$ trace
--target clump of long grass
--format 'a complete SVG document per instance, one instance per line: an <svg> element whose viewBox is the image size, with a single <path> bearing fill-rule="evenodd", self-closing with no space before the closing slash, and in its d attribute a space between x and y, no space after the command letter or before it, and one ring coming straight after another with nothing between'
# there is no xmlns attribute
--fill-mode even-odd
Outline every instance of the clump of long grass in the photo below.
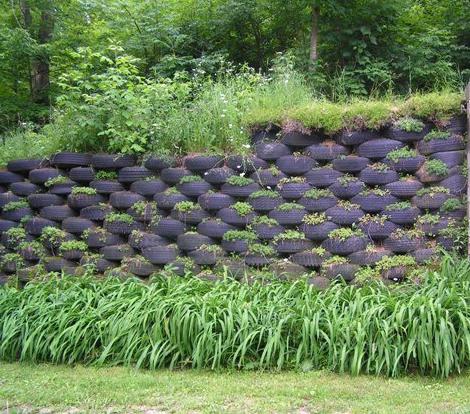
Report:
<svg viewBox="0 0 470 414"><path fill-rule="evenodd" d="M162 367L231 368L319 369L323 368L355 374L364 373L397 376L411 371L444 377L468 367L470 360L470 262L446 257L439 272L430 272L424 276L421 284L407 284L391 287L376 285L360 287L337 285L325 291L318 291L304 281L249 285L227 280L214 284L197 279L158 277L149 285L130 280L123 282L112 278L104 280L63 278L35 284L31 283L22 290L11 288L0 289L0 358L8 360L47 361L55 363L122 364L154 369Z"/></svg>

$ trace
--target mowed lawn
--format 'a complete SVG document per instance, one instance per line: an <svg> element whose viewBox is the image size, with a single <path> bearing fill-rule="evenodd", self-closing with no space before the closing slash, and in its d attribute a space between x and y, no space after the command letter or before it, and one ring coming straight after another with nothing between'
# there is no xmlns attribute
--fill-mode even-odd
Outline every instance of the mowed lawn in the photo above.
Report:
<svg viewBox="0 0 470 414"><path fill-rule="evenodd" d="M128 368L97 368L80 366L76 367L0 363L0 412L5 413L135 413L155 414L174 413L392 413L470 413L470 373L445 380L419 377L407 377L399 379L391 379L368 376L354 377L326 372L250 372L222 371L216 372L191 370L179 371L140 371Z"/></svg>

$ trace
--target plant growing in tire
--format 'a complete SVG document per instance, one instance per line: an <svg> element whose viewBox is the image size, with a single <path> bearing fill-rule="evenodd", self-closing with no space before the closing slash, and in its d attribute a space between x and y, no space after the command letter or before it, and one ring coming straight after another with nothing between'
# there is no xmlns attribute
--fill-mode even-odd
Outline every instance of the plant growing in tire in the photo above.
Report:
<svg viewBox="0 0 470 414"><path fill-rule="evenodd" d="M413 257L409 255L400 255L398 256L390 256L382 258L379 262L376 263L376 270L381 274L383 279L395 282L401 281L407 277L416 267L417 263Z"/></svg>
<svg viewBox="0 0 470 414"><path fill-rule="evenodd" d="M415 223L418 218L420 214L420 210L416 207L412 206L409 201L400 201L386 206L385 210L385 214L391 222L400 225L406 225Z"/></svg>
<svg viewBox="0 0 470 414"><path fill-rule="evenodd" d="M259 190L249 195L248 201L255 210L261 212L268 212L274 209L280 205L283 200L279 193L275 191L271 190Z"/></svg>
<svg viewBox="0 0 470 414"><path fill-rule="evenodd" d="M163 270L163 274L174 275L183 277L184 276L191 276L198 273L200 270L199 266L195 264L191 258L187 257L179 257L175 260L165 265Z"/></svg>
<svg viewBox="0 0 470 414"><path fill-rule="evenodd" d="M198 197L203 194L213 189L212 185L210 184L201 177L197 175L190 175L188 176L183 176L180 180L176 187L179 192L189 197Z"/></svg>
<svg viewBox="0 0 470 414"><path fill-rule="evenodd" d="M123 235L128 235L134 230L138 228L137 224L133 217L126 213L114 213L114 212L107 215L104 221L104 229L114 234Z"/></svg>
<svg viewBox="0 0 470 414"><path fill-rule="evenodd" d="M349 201L345 200L340 200L337 205L325 211L325 213L333 223L340 225L351 225L358 222L364 215L363 211L359 205Z"/></svg>
<svg viewBox="0 0 470 414"><path fill-rule="evenodd" d="M64 195L69 195L72 191L73 187L79 185L74 181L67 177L62 175L48 179L44 184L48 191L53 194Z"/></svg>
<svg viewBox="0 0 470 414"><path fill-rule="evenodd" d="M318 163L310 157L303 155L299 152L295 152L291 155L286 155L282 156L277 159L276 164L277 168L289 176L298 176L302 175L318 165Z"/></svg>
<svg viewBox="0 0 470 414"><path fill-rule="evenodd" d="M254 232L246 230L230 230L224 234L221 245L224 250L229 253L245 253L248 249L249 244L253 243L257 240L257 236Z"/></svg>
<svg viewBox="0 0 470 414"><path fill-rule="evenodd" d="M336 197L343 199L349 199L360 193L364 188L365 184L356 177L352 175L348 174L344 174L336 179L336 181L328 188Z"/></svg>
<svg viewBox="0 0 470 414"><path fill-rule="evenodd" d="M254 171L250 176L250 178L260 185L269 189L276 187L281 180L287 178L286 174L282 173L274 164L271 167Z"/></svg>
<svg viewBox="0 0 470 414"><path fill-rule="evenodd" d="M304 233L295 230L289 229L278 235L273 239L274 245L278 253L283 254L291 254L306 250L314 246L313 245L312 242L305 237Z"/></svg>
<svg viewBox="0 0 470 414"><path fill-rule="evenodd" d="M276 220L267 216L256 216L249 227L257 234L259 239L264 240L272 240L276 236L284 231L284 227L279 224Z"/></svg>
<svg viewBox="0 0 470 414"><path fill-rule="evenodd" d="M25 266L25 262L23 258L17 253L5 253L0 259L0 267L5 273L10 274L16 273L17 271Z"/></svg>
<svg viewBox="0 0 470 414"><path fill-rule="evenodd" d="M136 276L141 277L148 277L156 271L156 267L148 260L144 257L140 255L130 257L125 257L121 262L121 269Z"/></svg>
<svg viewBox="0 0 470 414"><path fill-rule="evenodd" d="M3 206L1 215L2 219L18 222L20 222L23 217L27 217L32 215L32 211L27 201L23 199L16 201L11 201Z"/></svg>
<svg viewBox="0 0 470 414"><path fill-rule="evenodd" d="M405 117L397 120L390 126L386 132L387 137L398 141L405 142L412 142L421 140L430 128L425 125L422 121L409 117Z"/></svg>
<svg viewBox="0 0 470 414"><path fill-rule="evenodd" d="M448 132L435 130L426 135L418 144L417 148L420 153L424 155L427 155L439 152L443 152L463 150L465 147L465 143L462 136L458 135L453 135Z"/></svg>
<svg viewBox="0 0 470 414"><path fill-rule="evenodd" d="M368 244L364 250L358 251L353 253L348 256L349 261L353 264L364 266L369 266L374 265L380 260L384 257L391 255L391 252L381 246L379 246L372 244Z"/></svg>
<svg viewBox="0 0 470 414"><path fill-rule="evenodd" d="M209 217L209 213L204 210L197 204L193 202L189 201L181 201L175 205L171 212L171 216L175 219L187 224L196 225L200 223L205 218Z"/></svg>
<svg viewBox="0 0 470 414"><path fill-rule="evenodd" d="M418 218L416 222L417 228L424 232L428 236L437 236L440 231L452 225L455 223L454 219L443 218L438 214L427 213L422 215Z"/></svg>
<svg viewBox="0 0 470 414"><path fill-rule="evenodd" d="M454 223L450 223L447 227L439 231L436 240L439 246L445 250L450 251L454 251L458 254L462 254L467 248L467 228L466 224L453 222Z"/></svg>
<svg viewBox="0 0 470 414"><path fill-rule="evenodd" d="M302 205L295 203L283 203L269 213L269 217L276 220L280 225L285 226L296 226L301 224L303 217L308 213Z"/></svg>
<svg viewBox="0 0 470 414"><path fill-rule="evenodd" d="M447 177L449 173L449 170L447 166L443 161L436 159L430 159L425 161L421 167L416 173L416 175L422 183L435 183L441 181Z"/></svg>
<svg viewBox="0 0 470 414"><path fill-rule="evenodd" d="M76 261L81 259L83 255L87 252L88 246L85 242L76 240L72 240L70 241L66 241L61 244L59 248L59 252L62 257L68 260Z"/></svg>
<svg viewBox="0 0 470 414"><path fill-rule="evenodd" d="M399 177L397 172L393 170L385 163L379 162L372 164L362 170L359 175L359 179L366 184L374 186L379 185L384 185L396 181Z"/></svg>
<svg viewBox="0 0 470 414"><path fill-rule="evenodd" d="M67 197L67 202L70 207L74 209L79 210L86 207L99 204L105 201L104 196L99 195L95 189L90 187L73 187L71 194Z"/></svg>
<svg viewBox="0 0 470 414"><path fill-rule="evenodd" d="M358 229L346 228L339 228L330 232L327 239L323 241L322 246L324 248L334 255L339 255L346 256L352 253L365 249L367 243L367 239L362 231Z"/></svg>
<svg viewBox="0 0 470 414"><path fill-rule="evenodd" d="M124 242L123 238L119 235L111 233L100 227L94 227L96 228L85 230L82 234L82 240L86 242L87 246L90 248L99 248L110 245L116 245L121 244Z"/></svg>
<svg viewBox="0 0 470 414"><path fill-rule="evenodd" d="M325 260L331 257L331 253L322 247L314 247L314 248L296 253L291 256L292 262L309 268L319 268Z"/></svg>
<svg viewBox="0 0 470 414"><path fill-rule="evenodd" d="M439 186L434 186L430 187L423 188L417 191L415 196L412 198L412 202L416 207L427 210L436 210L440 208L444 204L446 200L450 198L450 193L449 189Z"/></svg>
<svg viewBox="0 0 470 414"><path fill-rule="evenodd" d="M392 196L388 190L377 187L378 188L369 188L363 191L351 199L352 203L357 203L364 212L371 213L375 213L383 211L388 205L395 203L399 201L396 197Z"/></svg>
<svg viewBox="0 0 470 414"><path fill-rule="evenodd" d="M276 250L272 246L259 243L253 243L248 246L248 250L245 256L245 261L246 265L253 267L261 267L266 266L271 263L273 259L277 256Z"/></svg>
<svg viewBox="0 0 470 414"><path fill-rule="evenodd" d="M392 151L387 154L385 161L391 168L398 172L409 173L413 173L417 171L425 161L425 156L419 155L417 151L408 147L403 147Z"/></svg>
<svg viewBox="0 0 470 414"><path fill-rule="evenodd" d="M329 189L313 188L304 193L302 197L299 199L299 203L303 206L310 212L319 212L324 211L336 205L337 201L338 201L331 191Z"/></svg>
<svg viewBox="0 0 470 414"><path fill-rule="evenodd" d="M22 257L26 262L32 263L36 263L41 260L47 255L45 247L37 240L27 242L23 242L18 245L16 250Z"/></svg>
<svg viewBox="0 0 470 414"><path fill-rule="evenodd" d="M179 249L185 252L195 250L203 245L209 245L214 244L214 241L209 237L194 231L189 231L185 233L177 236L177 245Z"/></svg>
<svg viewBox="0 0 470 414"><path fill-rule="evenodd" d="M252 179L241 175L233 175L227 179L226 183L222 185L221 190L224 193L237 198L245 198L254 192L259 190L260 186Z"/></svg>
<svg viewBox="0 0 470 414"><path fill-rule="evenodd" d="M222 209L217 213L217 217L226 223L232 225L239 227L244 227L251 223L256 216L252 206L245 202L238 202L227 208Z"/></svg>
<svg viewBox="0 0 470 414"><path fill-rule="evenodd" d="M191 201L188 197L182 194L174 187L171 187L164 191L165 192L155 194L153 198L159 208L166 210L172 210L177 203L184 201Z"/></svg>
<svg viewBox="0 0 470 414"><path fill-rule="evenodd" d="M460 199L456 198L448 198L443 204L440 208L440 212L443 217L453 218L457 220L462 220L466 215L466 207L464 203Z"/></svg>
<svg viewBox="0 0 470 414"><path fill-rule="evenodd" d="M402 175L399 180L388 184L384 188L392 195L396 197L409 199L416 195L419 190L423 188L423 184L419 181L412 175Z"/></svg>
<svg viewBox="0 0 470 414"><path fill-rule="evenodd" d="M152 264L161 265L165 265L172 262L177 259L180 253L176 245L172 244L162 246L152 246L142 249L142 256L149 260Z"/></svg>
<svg viewBox="0 0 470 414"><path fill-rule="evenodd" d="M278 191L283 198L290 200L295 200L301 198L305 192L309 190L312 187L306 181L306 177L292 177L286 178L280 180L277 186Z"/></svg>
<svg viewBox="0 0 470 414"><path fill-rule="evenodd" d="M358 227L365 234L371 239L375 241L385 240L390 234L398 228L398 226L387 219L387 215L376 215L366 214L359 220Z"/></svg>
<svg viewBox="0 0 470 414"><path fill-rule="evenodd" d="M219 218L207 217L209 218L204 219L198 224L197 229L199 233L215 239L221 239L227 231L236 229L236 227L226 223Z"/></svg>
<svg viewBox="0 0 470 414"><path fill-rule="evenodd" d="M305 215L302 220L302 224L299 229L303 232L308 239L316 241L322 241L327 238L329 233L339 227L336 224L328 220L327 215L323 212L318 213L313 213Z"/></svg>
<svg viewBox="0 0 470 414"><path fill-rule="evenodd" d="M313 187L318 187L323 188L328 187L334 183L337 179L343 175L343 173L334 169L331 164L327 164L327 165L320 167L315 168L305 174L306 181Z"/></svg>
<svg viewBox="0 0 470 414"><path fill-rule="evenodd" d="M129 209L127 210L127 214L131 215L135 220L148 224L151 224L157 222L161 216L160 211L158 210L156 202L144 201L138 201Z"/></svg>
<svg viewBox="0 0 470 414"><path fill-rule="evenodd" d="M225 251L218 245L214 244L209 245L203 244L195 250L189 251L188 255L197 265L204 266L211 266L215 265L218 260L225 255Z"/></svg>
<svg viewBox="0 0 470 414"><path fill-rule="evenodd" d="M321 270L321 274L327 278L331 280L342 279L349 282L355 279L356 274L360 268L357 265L351 264L347 258L342 256L331 256L322 263Z"/></svg>
<svg viewBox="0 0 470 414"><path fill-rule="evenodd" d="M33 237L27 234L24 228L20 227L14 227L9 229L1 234L1 241L4 246L9 249L14 249L21 243L27 241L32 241Z"/></svg>
<svg viewBox="0 0 470 414"><path fill-rule="evenodd" d="M405 229L397 228L384 242L384 247L391 251L395 253L409 253L419 248L423 243L424 234L421 230L417 229Z"/></svg>
<svg viewBox="0 0 470 414"><path fill-rule="evenodd" d="M61 229L54 227L44 227L39 238L39 239L44 246L50 251L54 254L58 253L61 244L66 241L75 240L75 238L72 234L68 233Z"/></svg>

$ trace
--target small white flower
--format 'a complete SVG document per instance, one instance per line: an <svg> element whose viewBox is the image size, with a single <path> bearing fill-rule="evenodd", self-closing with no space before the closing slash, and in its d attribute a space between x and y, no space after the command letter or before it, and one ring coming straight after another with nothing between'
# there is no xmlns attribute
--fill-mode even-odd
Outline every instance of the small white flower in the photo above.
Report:
<svg viewBox="0 0 470 414"><path fill-rule="evenodd" d="M237 169L240 169L241 167L241 165L237 165Z"/></svg>
<svg viewBox="0 0 470 414"><path fill-rule="evenodd" d="M283 259L284 262L288 262L288 259L286 258Z"/></svg>
<svg viewBox="0 0 470 414"><path fill-rule="evenodd" d="M245 173L244 172L239 175L242 177L246 176L245 175Z"/></svg>
<svg viewBox="0 0 470 414"><path fill-rule="evenodd" d="M250 145L249 144L245 144L242 146L249 149L250 147Z"/></svg>
<svg viewBox="0 0 470 414"><path fill-rule="evenodd" d="M271 190L271 186L267 186L267 189Z"/></svg>
<svg viewBox="0 0 470 414"><path fill-rule="evenodd" d="M208 172L205 172L204 175L208 175Z"/></svg>

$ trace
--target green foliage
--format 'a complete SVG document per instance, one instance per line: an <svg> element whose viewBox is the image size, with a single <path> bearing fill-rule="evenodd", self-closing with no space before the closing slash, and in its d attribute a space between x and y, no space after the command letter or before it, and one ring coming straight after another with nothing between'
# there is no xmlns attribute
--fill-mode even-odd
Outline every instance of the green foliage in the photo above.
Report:
<svg viewBox="0 0 470 414"><path fill-rule="evenodd" d="M209 253L213 253L221 256L222 254L223 256L224 252L222 248L219 245L215 244L209 245L203 244L196 250Z"/></svg>
<svg viewBox="0 0 470 414"><path fill-rule="evenodd" d="M65 183L69 181L69 178L65 176L59 175L59 176L48 179L44 184L45 187L48 188L52 187L52 186L61 184Z"/></svg>
<svg viewBox="0 0 470 414"><path fill-rule="evenodd" d="M428 174L439 176L446 176L448 173L448 168L446 164L442 161L438 159L429 159L424 163L423 167Z"/></svg>
<svg viewBox="0 0 470 414"><path fill-rule="evenodd" d="M343 241L345 241L353 237L363 237L364 235L362 231L361 230L343 227L344 228L339 228L331 231L328 235L329 238L332 239Z"/></svg>
<svg viewBox="0 0 470 414"><path fill-rule="evenodd" d="M66 232L58 228L50 226L47 226L43 228L43 229L40 236L40 240L43 242L47 241L51 243L57 243L63 240L66 236Z"/></svg>
<svg viewBox="0 0 470 414"><path fill-rule="evenodd" d="M306 239L305 234L301 232L296 230L288 229L274 237L274 243L278 243L282 241L289 241L304 240Z"/></svg>
<svg viewBox="0 0 470 414"><path fill-rule="evenodd" d="M26 239L26 232L24 228L20 227L13 227L9 229L5 232L8 241L14 245L18 245L23 241Z"/></svg>
<svg viewBox="0 0 470 414"><path fill-rule="evenodd" d="M350 211L360 209L360 206L357 204L353 203L348 200L339 200L337 206L347 211Z"/></svg>
<svg viewBox="0 0 470 414"><path fill-rule="evenodd" d="M15 253L5 253L0 259L0 266L4 266L11 263L15 264L18 267L24 266L24 260L19 254Z"/></svg>
<svg viewBox="0 0 470 414"><path fill-rule="evenodd" d="M230 230L223 234L223 240L228 241L235 241L242 240L246 241L253 242L257 240L257 237L255 233L251 231L243 230Z"/></svg>
<svg viewBox="0 0 470 414"><path fill-rule="evenodd" d="M100 170L95 173L95 179L98 180L113 180L117 179L117 173L116 171L112 171Z"/></svg>
<svg viewBox="0 0 470 414"><path fill-rule="evenodd" d="M357 177L350 174L345 174L337 178L337 180L342 186L347 187L349 184L354 183L359 181L359 179Z"/></svg>
<svg viewBox="0 0 470 414"><path fill-rule="evenodd" d="M318 199L326 197L333 197L333 193L328 189L313 188L305 192L303 196L310 199Z"/></svg>
<svg viewBox="0 0 470 414"><path fill-rule="evenodd" d="M255 255L257 255L267 257L271 257L276 256L276 252L274 248L272 246L260 244L261 243L252 243L254 244L250 244L248 249L248 253Z"/></svg>
<svg viewBox="0 0 470 414"><path fill-rule="evenodd" d="M368 188L363 190L360 194L365 196L372 195L382 197L390 194L389 190L377 187L375 188Z"/></svg>
<svg viewBox="0 0 470 414"><path fill-rule="evenodd" d="M241 187L249 185L255 182L250 178L242 176L232 175L227 179L227 183L233 186L237 186Z"/></svg>
<svg viewBox="0 0 470 414"><path fill-rule="evenodd" d="M424 127L424 123L422 121L412 118L408 117L406 118L402 118L394 122L394 126L406 132L420 132L422 131Z"/></svg>
<svg viewBox="0 0 470 414"><path fill-rule="evenodd" d="M358 220L362 223L367 224L373 223L376 224L384 225L387 219L387 215L375 215L367 214L362 217Z"/></svg>
<svg viewBox="0 0 470 414"><path fill-rule="evenodd" d="M389 211L393 211L404 210L408 209L412 207L410 202L408 201L402 201L394 203L391 204L386 206L385 210Z"/></svg>
<svg viewBox="0 0 470 414"><path fill-rule="evenodd" d="M392 233L391 233L389 237L393 239L399 239L406 238L411 240L420 239L424 236L424 232L419 229L414 228L410 229L406 229L398 228Z"/></svg>
<svg viewBox="0 0 470 414"><path fill-rule="evenodd" d="M407 146L400 148L392 151L387 154L386 158L394 162L397 162L402 159L412 158L417 156L418 154L416 150L411 148Z"/></svg>
<svg viewBox="0 0 470 414"><path fill-rule="evenodd" d="M304 183L306 182L306 178L301 176L296 176L292 177L286 177L281 179L278 184L279 188L283 188L281 187L286 184L298 183L296 184Z"/></svg>
<svg viewBox="0 0 470 414"><path fill-rule="evenodd" d="M434 130L425 135L426 136L422 139L427 142L433 140L446 140L451 137L451 134L448 132L446 131Z"/></svg>
<svg viewBox="0 0 470 414"><path fill-rule="evenodd" d="M255 225L261 225L276 226L280 224L277 222L278 221L267 216L257 216L253 219L252 224Z"/></svg>
<svg viewBox="0 0 470 414"><path fill-rule="evenodd" d="M437 214L426 213L418 217L417 222L417 223L422 224L439 224L440 220L440 216Z"/></svg>
<svg viewBox="0 0 470 414"><path fill-rule="evenodd" d="M308 214L303 217L302 222L308 225L317 225L322 224L328 220L326 214L322 212L323 213L314 213Z"/></svg>
<svg viewBox="0 0 470 414"><path fill-rule="evenodd" d="M460 200L456 198L449 198L442 205L440 210L444 212L450 212L462 209L466 208L465 207L464 203Z"/></svg>
<svg viewBox="0 0 470 414"><path fill-rule="evenodd" d="M193 202L189 201L182 201L177 203L174 207L175 210L183 213L187 213L195 210L199 210L200 206L197 204Z"/></svg>
<svg viewBox="0 0 470 414"><path fill-rule="evenodd" d="M283 203L276 207L276 210L280 211L287 212L294 210L303 210L304 208L303 206L296 203L295 203L289 202L291 203Z"/></svg>
<svg viewBox="0 0 470 414"><path fill-rule="evenodd" d="M422 197L427 195L431 197L432 198L439 194L450 194L450 190L447 188L439 186L432 186L430 187L425 187L417 191L417 193L416 193L418 197Z"/></svg>
<svg viewBox="0 0 470 414"><path fill-rule="evenodd" d="M259 190L250 194L249 198L253 199L262 198L260 197L271 198L280 198L279 193L275 192L277 191L269 190Z"/></svg>
<svg viewBox="0 0 470 414"><path fill-rule="evenodd" d="M247 215L252 213L253 212L253 208L249 203L243 202L237 202L230 207L230 208L237 212L238 216L247 216Z"/></svg>
<svg viewBox="0 0 470 414"><path fill-rule="evenodd" d="M74 251L77 250L82 252L86 252L88 249L88 247L86 243L82 241L72 240L61 243L59 250L62 252Z"/></svg>
<svg viewBox="0 0 470 414"><path fill-rule="evenodd" d="M322 263L322 267L324 268L336 265L340 265L349 263L348 259L346 257L338 256L333 256L327 259Z"/></svg>
<svg viewBox="0 0 470 414"><path fill-rule="evenodd" d="M386 256L379 260L376 264L376 268L379 272L383 272L391 269L397 267L406 266L404 267L416 266L416 262L414 258L408 255L397 255L395 256Z"/></svg>
<svg viewBox="0 0 470 414"><path fill-rule="evenodd" d="M25 200L20 200L16 201L12 201L8 203L3 207L3 211L6 212L14 211L20 209L29 207L29 205L27 201Z"/></svg>
<svg viewBox="0 0 470 414"><path fill-rule="evenodd" d="M96 195L97 193L96 189L89 187L74 187L73 186L71 195Z"/></svg>
<svg viewBox="0 0 470 414"><path fill-rule="evenodd" d="M134 218L128 214L126 213L117 213L113 212L108 214L107 214L105 218L105 223L112 223L119 222L129 224L133 224L134 222Z"/></svg>
<svg viewBox="0 0 470 414"><path fill-rule="evenodd" d="M179 184L189 183L198 182L204 181L203 178L197 175L190 175L188 176L184 176L180 179Z"/></svg>

